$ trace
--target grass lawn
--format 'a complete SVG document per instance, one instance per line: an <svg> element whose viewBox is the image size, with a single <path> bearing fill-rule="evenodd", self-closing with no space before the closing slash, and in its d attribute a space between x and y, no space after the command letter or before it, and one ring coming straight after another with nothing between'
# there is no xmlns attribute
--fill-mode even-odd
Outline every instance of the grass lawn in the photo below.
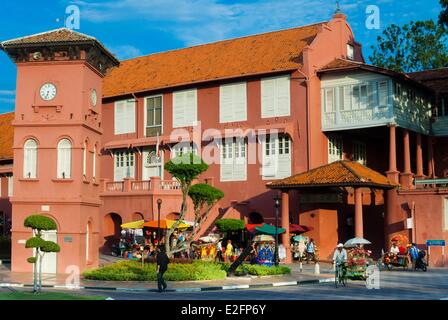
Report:
<svg viewBox="0 0 448 320"><path fill-rule="evenodd" d="M30 292L0 292L0 300L105 300L105 297L97 296L85 296L68 294L64 293L52 292L45 292L38 294L34 294Z"/></svg>

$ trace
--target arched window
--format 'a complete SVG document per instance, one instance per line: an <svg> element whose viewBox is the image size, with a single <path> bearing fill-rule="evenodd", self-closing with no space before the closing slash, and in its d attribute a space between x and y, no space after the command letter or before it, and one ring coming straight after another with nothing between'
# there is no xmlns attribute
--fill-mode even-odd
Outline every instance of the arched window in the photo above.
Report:
<svg viewBox="0 0 448 320"><path fill-rule="evenodd" d="M91 245L92 237L91 232L92 234L92 228L90 220L87 224L86 233L86 261L89 262L90 262L91 258L90 255L90 251L92 247Z"/></svg>
<svg viewBox="0 0 448 320"><path fill-rule="evenodd" d="M96 178L96 163L97 151L97 147L98 146L94 145L93 154L93 165L92 163L93 169L92 176L95 181Z"/></svg>
<svg viewBox="0 0 448 320"><path fill-rule="evenodd" d="M60 179L67 179L71 178L71 161L72 145L69 139L62 139L58 144L58 151L57 174L57 178Z"/></svg>
<svg viewBox="0 0 448 320"><path fill-rule="evenodd" d="M83 175L86 176L87 174L87 151L88 153L87 148L87 142L84 142L83 151Z"/></svg>
<svg viewBox="0 0 448 320"><path fill-rule="evenodd" d="M30 139L25 142L24 147L24 168L23 175L25 179L32 179L37 177L37 143L34 139Z"/></svg>

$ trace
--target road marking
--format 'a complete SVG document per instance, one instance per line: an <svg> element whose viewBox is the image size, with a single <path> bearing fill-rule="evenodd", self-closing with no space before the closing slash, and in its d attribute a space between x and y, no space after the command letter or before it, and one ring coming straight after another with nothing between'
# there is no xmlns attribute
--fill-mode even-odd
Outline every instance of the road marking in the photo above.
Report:
<svg viewBox="0 0 448 320"><path fill-rule="evenodd" d="M291 281L289 282L281 282L273 283L271 284L275 287L288 286L293 286L297 285L297 281Z"/></svg>
<svg viewBox="0 0 448 320"><path fill-rule="evenodd" d="M173 290L175 290L175 292L200 292L201 290L201 288L178 288Z"/></svg>
<svg viewBox="0 0 448 320"><path fill-rule="evenodd" d="M110 297L108 297L104 300L116 300Z"/></svg>
<svg viewBox="0 0 448 320"><path fill-rule="evenodd" d="M228 286L223 286L222 289L225 290L243 289L248 289L251 287L248 285L232 285Z"/></svg>
<svg viewBox="0 0 448 320"><path fill-rule="evenodd" d="M321 279L320 278L319 283L326 283L333 282L336 280L333 278L329 278L325 279Z"/></svg>
<svg viewBox="0 0 448 320"><path fill-rule="evenodd" d="M0 287L24 287L24 285L22 284L6 283L0 283Z"/></svg>

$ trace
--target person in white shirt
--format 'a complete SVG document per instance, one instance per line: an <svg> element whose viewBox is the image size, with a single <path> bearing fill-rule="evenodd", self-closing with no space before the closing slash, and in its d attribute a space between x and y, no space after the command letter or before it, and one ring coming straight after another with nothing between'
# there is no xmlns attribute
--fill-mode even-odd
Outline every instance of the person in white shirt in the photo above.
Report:
<svg viewBox="0 0 448 320"><path fill-rule="evenodd" d="M347 262L347 252L344 248L343 244L341 243L339 244L338 244L333 256L333 263L337 265L344 264Z"/></svg>
<svg viewBox="0 0 448 320"><path fill-rule="evenodd" d="M398 255L400 251L396 243L393 243L391 249L390 248L390 253L397 255Z"/></svg>

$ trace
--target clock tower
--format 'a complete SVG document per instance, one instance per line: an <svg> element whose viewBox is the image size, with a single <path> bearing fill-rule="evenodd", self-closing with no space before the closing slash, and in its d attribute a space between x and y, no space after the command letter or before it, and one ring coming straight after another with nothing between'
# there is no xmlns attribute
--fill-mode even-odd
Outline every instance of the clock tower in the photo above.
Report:
<svg viewBox="0 0 448 320"><path fill-rule="evenodd" d="M109 69L119 65L119 61L95 38L63 28L56 30L2 42L1 47L17 65L16 105L14 122L14 195L11 200L12 204L12 272L32 272L32 265L27 262L27 258L32 256L32 249L25 249L25 240L31 237L31 230L23 226L26 217L33 214L42 214L55 219L58 229L53 232L47 232L44 238L57 242L61 248L60 253L46 255L43 261L43 273L66 273L68 266L72 270L77 267L81 272L87 268L97 267L99 257L100 191L99 180L100 176L99 159L103 123L101 111L102 79Z"/></svg>

